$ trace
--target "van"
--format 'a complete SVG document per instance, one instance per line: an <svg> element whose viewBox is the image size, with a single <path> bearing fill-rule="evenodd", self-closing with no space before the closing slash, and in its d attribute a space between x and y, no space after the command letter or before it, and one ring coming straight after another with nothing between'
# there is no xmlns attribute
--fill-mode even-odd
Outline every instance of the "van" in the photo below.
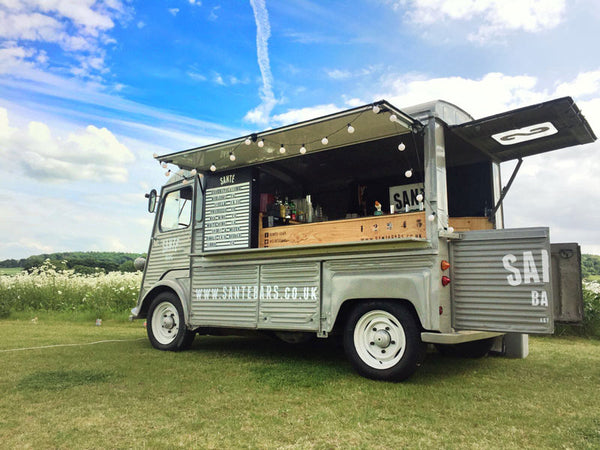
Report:
<svg viewBox="0 0 600 450"><path fill-rule="evenodd" d="M457 106L440 100L400 110L384 100L322 117L225 141L155 157L165 167L171 164L173 175L158 193L153 189L147 196L155 219L138 304L132 311L133 318L146 318L148 338L156 349L177 351L189 348L196 334L236 334L249 331L268 333L290 343L341 336L348 359L359 374L373 379L400 381L412 375L424 359L428 343L443 352L469 356L484 356L492 347L508 356L525 357L529 334L552 334L556 322L574 323L582 319L580 252L578 244L551 244L548 227L504 229L503 201L525 157L596 141L595 134L571 98L566 97L476 120ZM501 183L500 163L513 160L518 162L505 187Z"/></svg>

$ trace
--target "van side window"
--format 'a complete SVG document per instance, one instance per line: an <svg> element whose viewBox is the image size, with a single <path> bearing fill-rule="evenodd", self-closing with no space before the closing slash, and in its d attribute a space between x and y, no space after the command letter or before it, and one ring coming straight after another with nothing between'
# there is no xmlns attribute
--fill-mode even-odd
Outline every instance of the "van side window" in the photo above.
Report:
<svg viewBox="0 0 600 450"><path fill-rule="evenodd" d="M160 229L162 232L186 228L191 224L191 218L193 189L188 186L176 191L169 192L165 197L160 222Z"/></svg>

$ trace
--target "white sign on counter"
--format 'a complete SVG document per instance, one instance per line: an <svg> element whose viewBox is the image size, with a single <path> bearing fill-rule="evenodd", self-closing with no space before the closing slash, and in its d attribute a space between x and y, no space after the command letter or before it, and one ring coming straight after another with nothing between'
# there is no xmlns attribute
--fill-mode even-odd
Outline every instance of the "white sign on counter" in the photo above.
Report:
<svg viewBox="0 0 600 450"><path fill-rule="evenodd" d="M420 210L419 201L418 203L417 197L419 194L424 195L424 187L423 183L417 183L405 185L389 187L390 205L395 205L396 212L406 212L406 207L408 204L408 211L416 211Z"/></svg>

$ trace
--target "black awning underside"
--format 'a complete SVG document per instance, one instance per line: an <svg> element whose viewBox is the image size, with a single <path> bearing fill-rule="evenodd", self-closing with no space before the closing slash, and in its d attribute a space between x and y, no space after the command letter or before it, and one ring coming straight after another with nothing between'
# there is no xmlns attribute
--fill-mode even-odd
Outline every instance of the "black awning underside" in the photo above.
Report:
<svg viewBox="0 0 600 450"><path fill-rule="evenodd" d="M594 142L596 138L590 126L570 96L554 100L506 112L473 121L450 127L451 131L496 161L503 162L567 147Z"/></svg>

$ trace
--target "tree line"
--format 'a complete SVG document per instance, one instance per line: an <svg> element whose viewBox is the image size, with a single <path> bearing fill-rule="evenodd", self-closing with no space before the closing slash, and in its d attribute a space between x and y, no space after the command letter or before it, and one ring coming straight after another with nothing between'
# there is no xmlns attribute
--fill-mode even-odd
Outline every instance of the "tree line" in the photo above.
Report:
<svg viewBox="0 0 600 450"><path fill-rule="evenodd" d="M131 272L135 271L133 261L137 258L145 255L137 253L109 252L62 252L58 253L41 254L22 259L7 259L0 262L0 268L22 268L25 270L30 270L41 265L48 258L57 269L71 269L78 273L94 273L99 271L106 272L120 271L123 272Z"/></svg>
<svg viewBox="0 0 600 450"><path fill-rule="evenodd" d="M588 278L591 276L600 276L600 256L596 255L588 255L584 254L582 257L582 278Z"/></svg>

